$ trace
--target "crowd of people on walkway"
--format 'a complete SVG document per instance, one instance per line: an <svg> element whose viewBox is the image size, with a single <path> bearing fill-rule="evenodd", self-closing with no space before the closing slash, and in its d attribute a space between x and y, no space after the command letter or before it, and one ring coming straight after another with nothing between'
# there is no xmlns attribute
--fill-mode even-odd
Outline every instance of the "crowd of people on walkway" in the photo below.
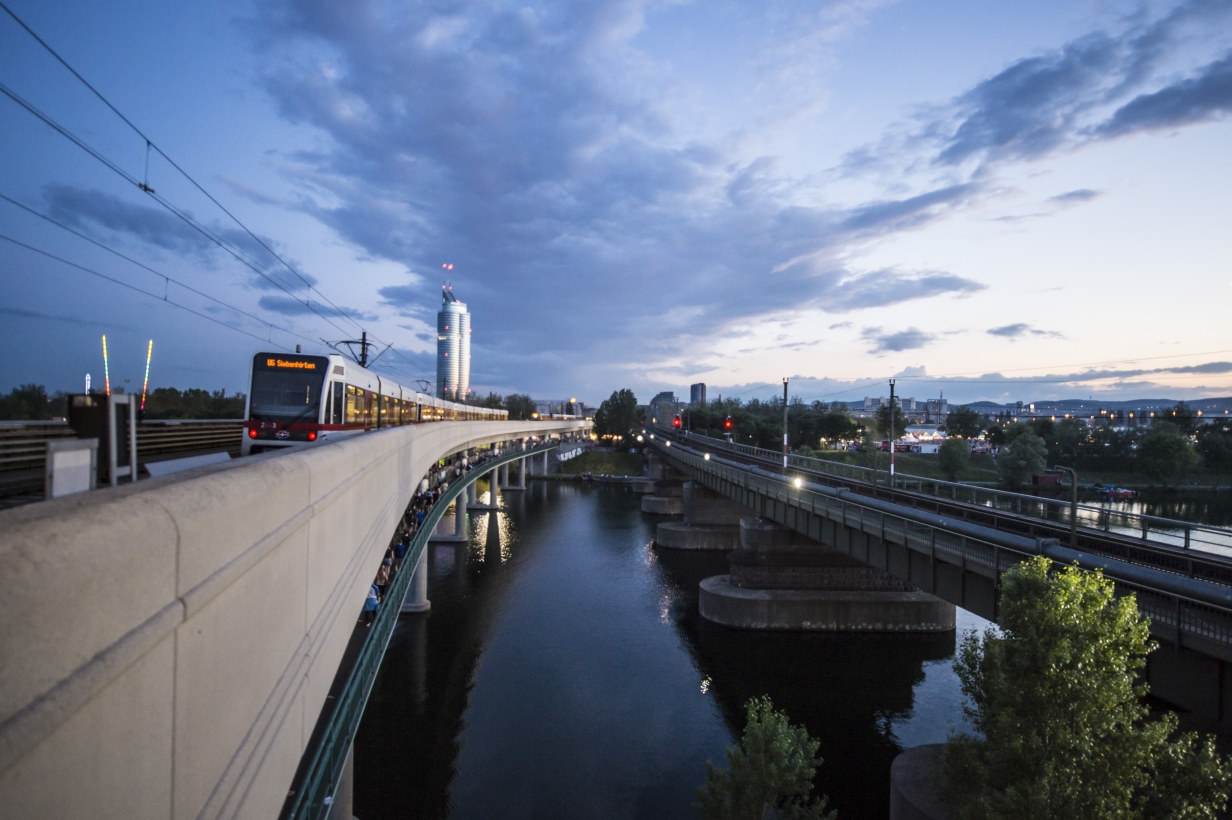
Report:
<svg viewBox="0 0 1232 820"><path fill-rule="evenodd" d="M420 485L425 488L414 494L402 518L367 594L362 611L362 621L365 627L371 627L401 566L415 536L423 526L428 514L449 488L450 480L443 480L433 486L430 481L442 471L435 469ZM497 456L488 454L477 459L458 460L447 470L455 480L481 466Z"/></svg>

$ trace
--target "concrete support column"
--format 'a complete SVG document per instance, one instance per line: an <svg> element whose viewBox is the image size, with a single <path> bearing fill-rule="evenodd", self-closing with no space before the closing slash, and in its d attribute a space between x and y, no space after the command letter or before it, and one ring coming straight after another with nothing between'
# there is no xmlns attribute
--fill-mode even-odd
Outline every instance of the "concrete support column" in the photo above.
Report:
<svg viewBox="0 0 1232 820"><path fill-rule="evenodd" d="M472 482L467 486L466 493L467 506L473 506L477 504L477 495L476 482Z"/></svg>
<svg viewBox="0 0 1232 820"><path fill-rule="evenodd" d="M454 536L460 538L465 538L467 535L467 515L465 499L465 495L459 495L454 503L455 511L455 527Z"/></svg>
<svg viewBox="0 0 1232 820"><path fill-rule="evenodd" d="M490 474L490 504L493 506L499 506L500 500L500 495L501 483L499 479L500 468L494 468Z"/></svg>
<svg viewBox="0 0 1232 820"><path fill-rule="evenodd" d="M499 484L502 490L509 486L509 466L507 462L499 468Z"/></svg>
<svg viewBox="0 0 1232 820"><path fill-rule="evenodd" d="M427 597L427 548L425 548L415 566L411 584L401 608L402 613L418 613L427 612L431 607Z"/></svg>
<svg viewBox="0 0 1232 820"><path fill-rule="evenodd" d="M549 453L544 451L543 456L543 475L548 475L548 459Z"/></svg>
<svg viewBox="0 0 1232 820"><path fill-rule="evenodd" d="M526 489L526 480L527 470L529 466L529 458L524 458L518 461L519 469L519 480L518 489Z"/></svg>
<svg viewBox="0 0 1232 820"><path fill-rule="evenodd" d="M348 753L345 765L332 797L327 820L353 820L354 757L353 745Z"/></svg>

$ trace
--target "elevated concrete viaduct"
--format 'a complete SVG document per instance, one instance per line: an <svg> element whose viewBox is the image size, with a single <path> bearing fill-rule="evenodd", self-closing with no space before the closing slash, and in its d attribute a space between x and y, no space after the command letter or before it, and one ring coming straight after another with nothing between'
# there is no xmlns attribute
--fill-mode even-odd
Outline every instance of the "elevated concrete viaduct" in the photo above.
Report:
<svg viewBox="0 0 1232 820"><path fill-rule="evenodd" d="M272 818L278 815L383 554L416 487L438 459L463 450L503 442L520 447L524 437L567 437L589 431L589 422L475 422L396 427L290 453L263 456L0 512L0 804L6 817L89 818Z"/></svg>
<svg viewBox="0 0 1232 820"><path fill-rule="evenodd" d="M1116 583L1118 593L1133 593L1161 646L1148 657L1148 678L1154 694L1210 722L1225 725L1232 719L1232 691L1228 673L1232 658L1232 586L1062 546L1053 538L1032 538L821 485L687 446L657 439L651 442L656 452L685 476L781 525L886 572L925 591L991 620L997 621L1001 574L1029 556L1042 554L1064 564L1075 563L1087 569L1100 569Z"/></svg>

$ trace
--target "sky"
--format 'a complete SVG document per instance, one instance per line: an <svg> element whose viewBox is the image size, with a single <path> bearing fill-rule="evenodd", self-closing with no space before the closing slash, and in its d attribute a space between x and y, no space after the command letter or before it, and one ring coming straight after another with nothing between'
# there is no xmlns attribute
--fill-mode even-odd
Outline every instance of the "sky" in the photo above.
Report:
<svg viewBox="0 0 1232 820"><path fill-rule="evenodd" d="M1232 117L1232 5L1224 0L1173 2L899 0L654 2L650 0L353 2L315 0L185 3L2 0L80 79L9 15L0 12L0 283L0 391L29 381L79 393L86 373L102 380L101 336L107 333L113 385L139 385L149 339L155 340L150 385L243 391L256 351L316 352L366 331L385 352L376 367L406 383L434 379L435 315L446 279L472 314L472 388L597 402L629 386L641 400L703 380L712 395L771 398L789 376L792 394L810 401L859 401L897 378L899 395L967 402L1099 397L1113 399L1232 396Z"/></svg>

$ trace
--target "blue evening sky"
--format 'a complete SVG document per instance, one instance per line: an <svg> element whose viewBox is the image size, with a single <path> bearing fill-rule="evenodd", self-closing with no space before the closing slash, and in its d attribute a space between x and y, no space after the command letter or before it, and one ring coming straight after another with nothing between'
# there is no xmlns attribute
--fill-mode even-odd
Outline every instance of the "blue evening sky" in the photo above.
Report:
<svg viewBox="0 0 1232 820"><path fill-rule="evenodd" d="M105 2L3 0L219 204L151 150L146 194L146 143L3 12L0 16L0 278L1 390L30 381L79 392L85 372L101 379L101 334L110 341L113 383L139 385L147 340L155 339L152 384L243 390L252 353L353 338L363 329L394 349L380 363L400 379L432 378L441 271L473 313L473 387L599 401L616 387L633 387L641 399L700 380L729 395L770 396L785 375L804 398L858 400L898 375L901 394L978 400L1232 395L1232 340L1226 320L1232 281L1232 4L1225 2L980 2L923 0L620 2Z"/></svg>

